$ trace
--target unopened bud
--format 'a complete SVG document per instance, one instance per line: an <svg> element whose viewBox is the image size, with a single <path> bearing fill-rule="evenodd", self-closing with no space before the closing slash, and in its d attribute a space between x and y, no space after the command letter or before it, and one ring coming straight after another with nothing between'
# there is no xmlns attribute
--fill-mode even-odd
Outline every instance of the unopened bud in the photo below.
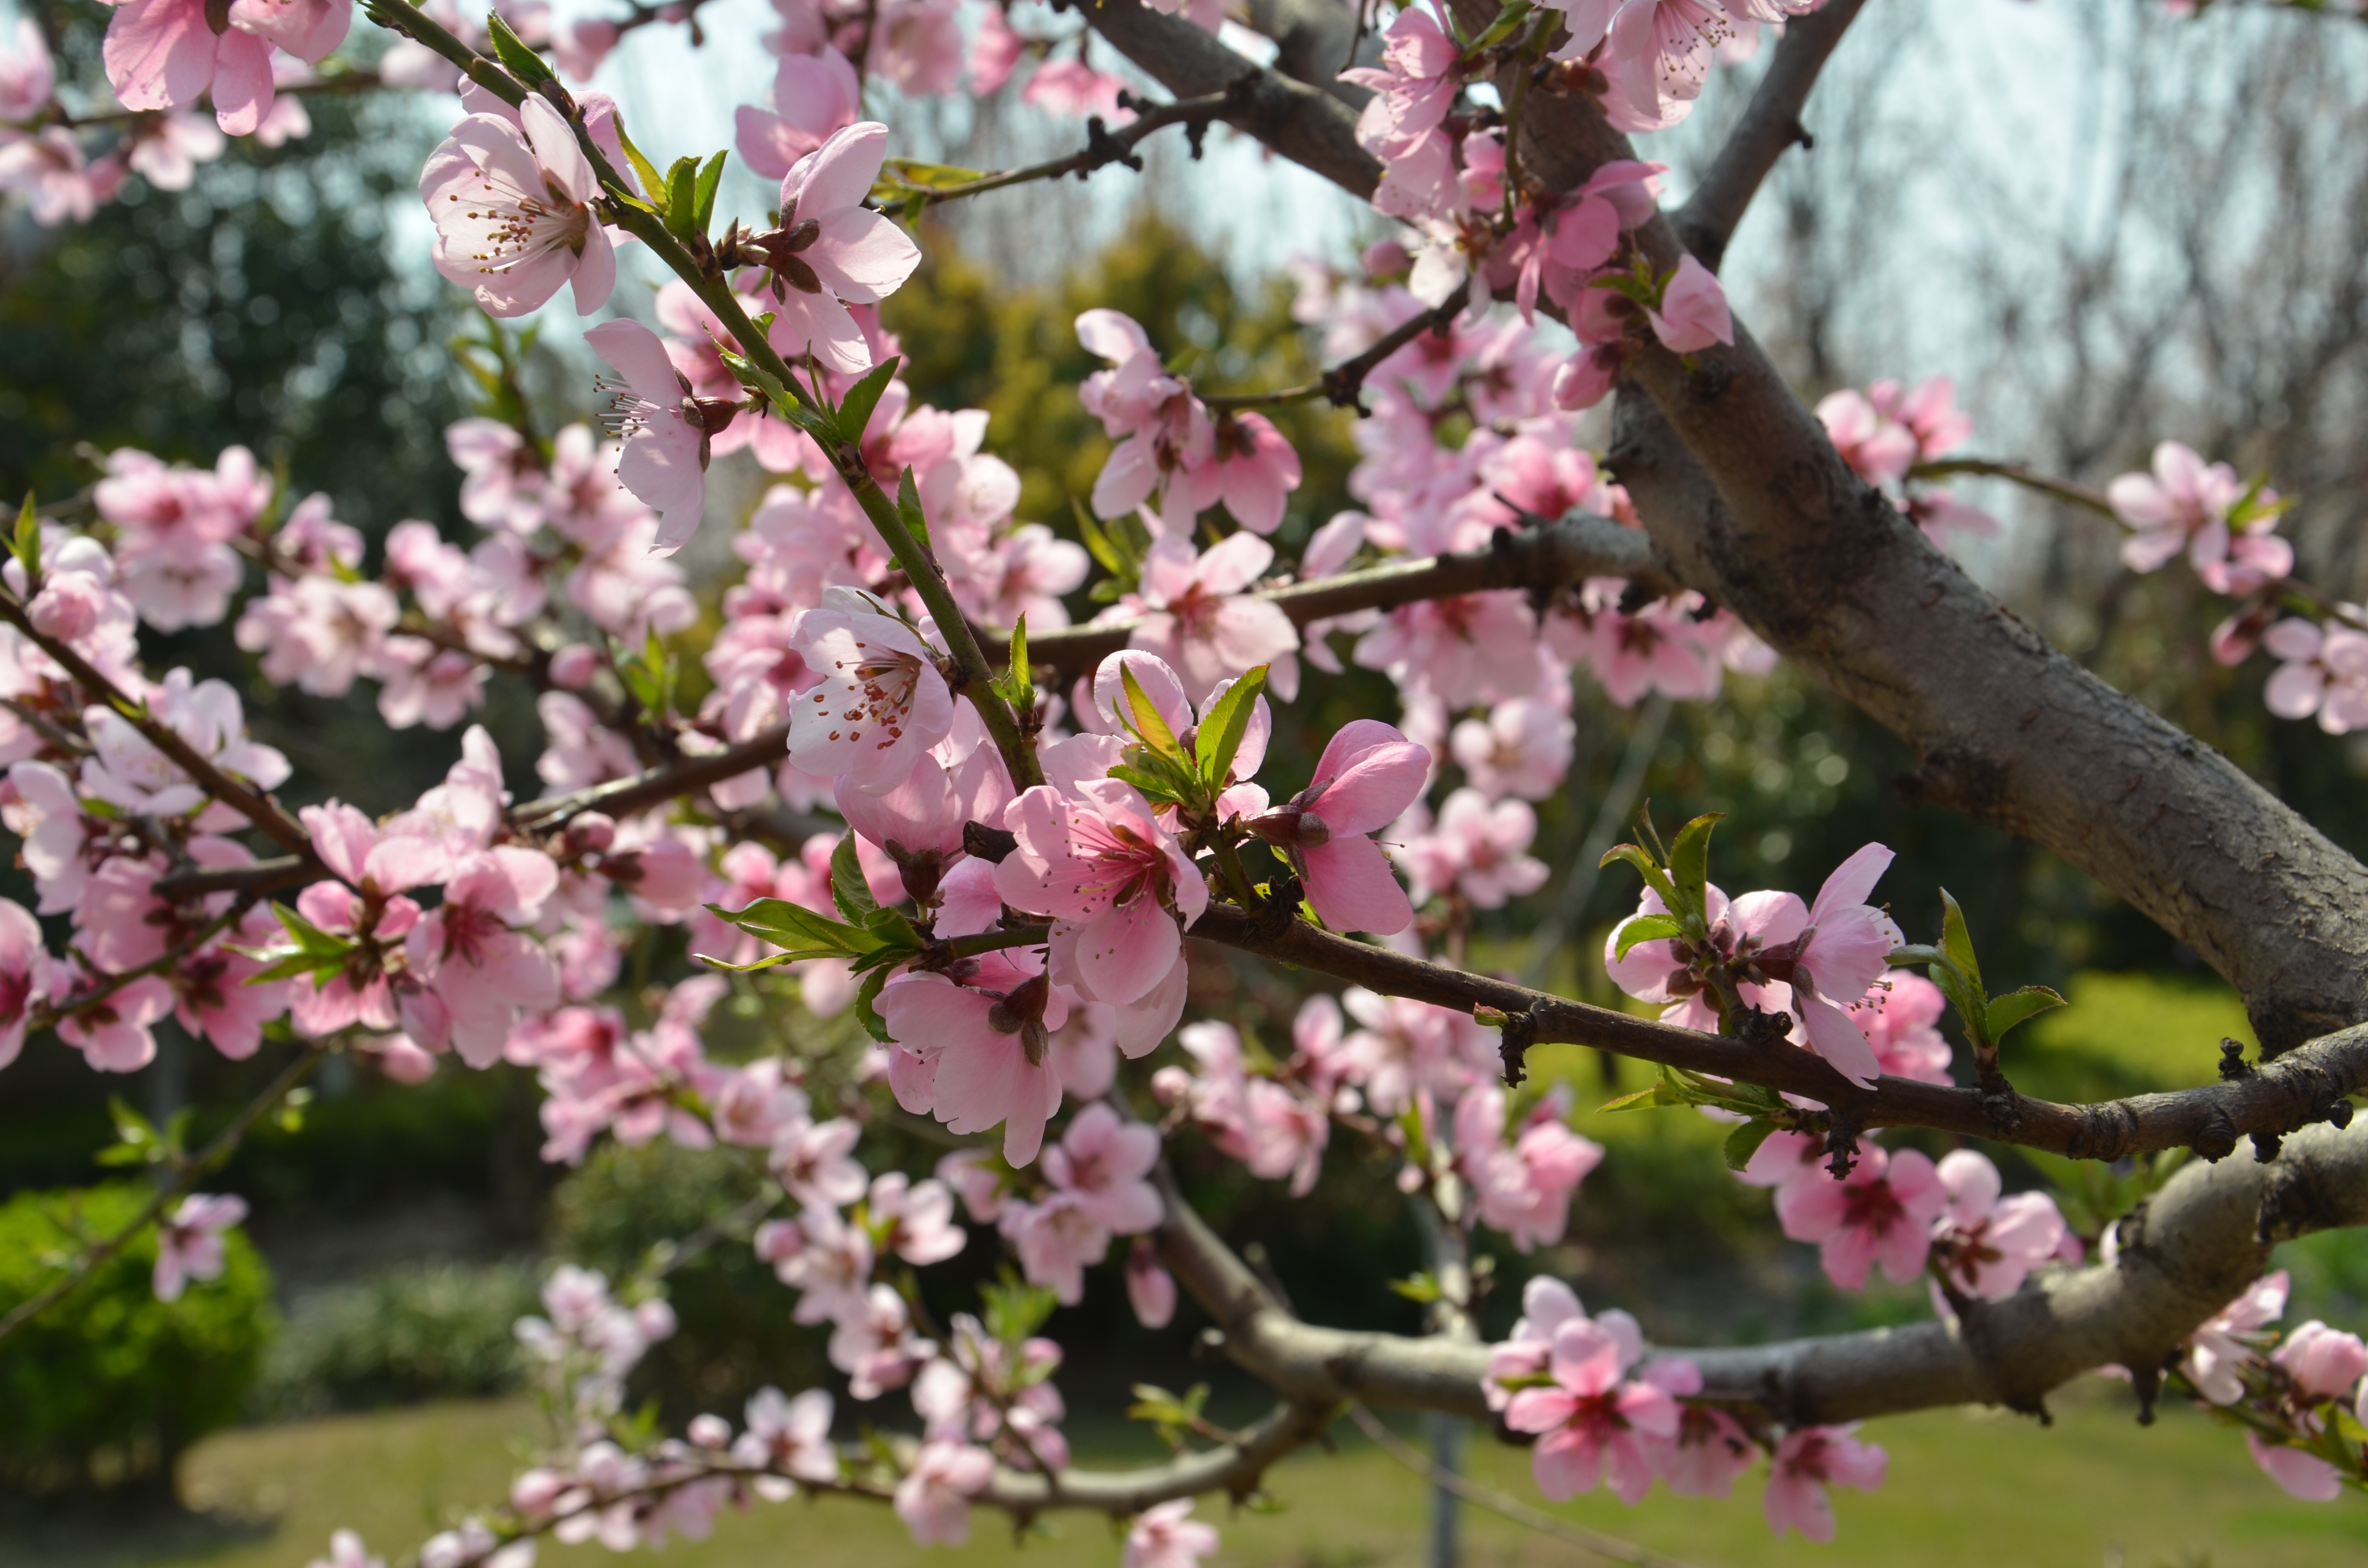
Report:
<svg viewBox="0 0 2368 1568"><path fill-rule="evenodd" d="M568 825L565 835L566 846L574 855L605 853L613 845L616 830L615 821L605 813L588 812L576 816Z"/></svg>
<svg viewBox="0 0 2368 1568"><path fill-rule="evenodd" d="M553 684L565 690L580 690L589 684L598 666L598 653L587 644L571 643L557 650L549 660L549 676Z"/></svg>

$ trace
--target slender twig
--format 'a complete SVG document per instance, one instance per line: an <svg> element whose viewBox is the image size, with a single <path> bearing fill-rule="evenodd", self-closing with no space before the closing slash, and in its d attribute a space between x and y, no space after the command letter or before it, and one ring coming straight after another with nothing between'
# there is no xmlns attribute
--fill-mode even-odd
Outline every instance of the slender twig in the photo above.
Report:
<svg viewBox="0 0 2368 1568"><path fill-rule="evenodd" d="M1442 333L1463 308L1462 294L1450 301L1403 322L1360 353L1325 371L1319 381L1273 392L1207 395L1201 401L1212 410L1224 411L1279 406L1324 398L1336 407L1355 407L1362 415L1361 392L1365 381L1381 364L1427 331Z"/></svg>
<svg viewBox="0 0 2368 1568"><path fill-rule="evenodd" d="M1440 1466L1400 1439L1362 1403L1352 1403L1345 1407L1350 1419L1373 1444L1395 1462L1452 1494L1523 1526L1562 1540L1607 1560L1648 1568L1690 1568L1681 1561L1564 1520Z"/></svg>
<svg viewBox="0 0 2368 1568"><path fill-rule="evenodd" d="M1042 163L989 174L970 181L941 187L913 187L912 196L926 207L1038 180L1075 176L1080 178L1104 166L1118 163L1140 172L1142 161L1133 150L1152 132L1173 124L1184 124L1197 136L1212 121L1237 108L1233 93L1222 92L1164 103L1146 103L1122 96L1121 104L1138 112L1136 119L1113 131L1098 116L1087 119L1088 144L1077 153ZM888 177L897 178L892 166Z"/></svg>
<svg viewBox="0 0 2368 1568"><path fill-rule="evenodd" d="M1917 464L1909 472L1909 477L1918 479L1940 479L1960 474L2000 478L2105 517L2117 517L2109 498L2101 492L2037 472L2026 466L1999 460L1966 458L1936 460Z"/></svg>
<svg viewBox="0 0 2368 1568"><path fill-rule="evenodd" d="M313 1072L330 1048L318 1043L302 1051L200 1152L182 1164L173 1181L162 1186L129 1225L81 1252L57 1279L0 1317L0 1343L68 1294L95 1270L114 1257L148 1228L174 1200L188 1194L200 1178L226 1161L253 1126Z"/></svg>
<svg viewBox="0 0 2368 1568"><path fill-rule="evenodd" d="M1725 247L1762 183L1788 147L1812 145L1799 118L1820 74L1865 0L1832 0L1818 12L1792 19L1748 104L1698 188L1671 220L1687 248L1714 271L1719 266Z"/></svg>
<svg viewBox="0 0 2368 1568"><path fill-rule="evenodd" d="M69 645L35 630L23 607L11 595L0 594L0 616L63 668L92 697L104 700L189 777L285 848L300 850L310 842L303 827L262 792L235 778L197 751L176 732L157 721Z"/></svg>

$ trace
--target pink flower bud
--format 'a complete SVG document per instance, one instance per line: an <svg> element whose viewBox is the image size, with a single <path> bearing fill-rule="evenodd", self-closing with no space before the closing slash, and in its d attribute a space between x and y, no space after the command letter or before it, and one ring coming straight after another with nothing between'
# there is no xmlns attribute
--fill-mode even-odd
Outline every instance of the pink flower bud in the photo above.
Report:
<svg viewBox="0 0 2368 1568"><path fill-rule="evenodd" d="M106 605L106 592L95 578L78 572L53 576L34 598L28 615L35 630L45 636L70 642L88 635L96 627Z"/></svg>
<svg viewBox="0 0 2368 1568"><path fill-rule="evenodd" d="M1125 1278L1130 1301L1139 1321L1147 1328L1156 1329L1167 1326L1172 1320L1177 1303L1177 1286L1171 1275L1160 1264L1146 1239L1138 1238L1127 1260Z"/></svg>
<svg viewBox="0 0 2368 1568"><path fill-rule="evenodd" d="M732 1429L728 1422L712 1414L701 1414L691 1420L687 1428L687 1435L690 1442L700 1447L713 1449L721 1449L729 1446L732 1437Z"/></svg>
<svg viewBox="0 0 2368 1568"><path fill-rule="evenodd" d="M568 849L575 854L595 854L606 852L615 841L616 824L613 819L601 812L586 812L574 819L566 831L565 840Z"/></svg>

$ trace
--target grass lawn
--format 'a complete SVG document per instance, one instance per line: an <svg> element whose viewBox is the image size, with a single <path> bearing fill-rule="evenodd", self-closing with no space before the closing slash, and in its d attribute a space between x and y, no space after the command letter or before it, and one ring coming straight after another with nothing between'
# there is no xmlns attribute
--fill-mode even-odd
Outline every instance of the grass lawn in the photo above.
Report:
<svg viewBox="0 0 2368 1568"><path fill-rule="evenodd" d="M2368 1562L2368 1500L2312 1506L2289 1501L2252 1469L2234 1434L2180 1411L2146 1431L2130 1422L2123 1392L2096 1386L2065 1401L2054 1427L1977 1411L1931 1413L1874 1424L1867 1432L1891 1451L1891 1483L1875 1494L1839 1494L1840 1539L1830 1548L1771 1540L1759 1517L1756 1479L1725 1504L1656 1494L1633 1511L1605 1497L1582 1498L1564 1510L1571 1518L1706 1568L1787 1564L2048 1568L2281 1568ZM503 1493L529 1412L518 1403L486 1401L238 1431L209 1440L185 1463L184 1494L213 1518L127 1534L81 1528L0 1539L0 1562L74 1568L300 1568L345 1524L398 1564L445 1517ZM659 1561L678 1568L871 1568L931 1562L951 1568L1116 1568L1120 1548L1108 1524L1072 1515L1022 1544L985 1513L967 1550L919 1551L886 1509L844 1501L798 1502L726 1517L710 1541L673 1543ZM1308 1453L1281 1466L1271 1481L1283 1509L1224 1519L1223 1504L1201 1506L1225 1527L1219 1568L1384 1568L1421 1562L1428 1488L1343 1425L1340 1454ZM1479 1568L1591 1562L1586 1552L1468 1508L1465 1563ZM1533 1502L1524 1455L1482 1440L1471 1451L1477 1478ZM599 1548L546 1549L541 1562L565 1568L614 1560Z"/></svg>

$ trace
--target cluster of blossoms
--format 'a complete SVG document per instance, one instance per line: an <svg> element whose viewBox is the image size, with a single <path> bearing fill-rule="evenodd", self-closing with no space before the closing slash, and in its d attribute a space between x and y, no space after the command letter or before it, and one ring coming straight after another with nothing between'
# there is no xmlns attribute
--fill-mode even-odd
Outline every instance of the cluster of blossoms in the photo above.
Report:
<svg viewBox="0 0 2368 1568"><path fill-rule="evenodd" d="M1531 1468L1542 1493L1557 1502L1593 1490L1600 1481L1624 1503L1635 1505L1658 1479L1675 1494L1725 1498L1738 1477L1764 1456L1770 1466L1763 1504L1768 1523L1780 1535L1792 1528L1818 1542L1833 1540L1837 1527L1826 1489L1834 1484L1872 1491L1884 1480L1887 1459L1882 1448L1858 1440L1854 1426L1805 1426L1781 1433L1713 1403L1696 1401L1704 1384L1695 1363L1679 1358L1647 1357L1640 1326L1632 1316L1616 1309L1589 1317L1569 1287L1540 1278L1524 1288L1522 1315L1507 1341L1492 1346L1484 1392L1510 1430L1536 1436Z"/></svg>
<svg viewBox="0 0 2368 1568"><path fill-rule="evenodd" d="M1938 546L1946 549L1955 531L1988 537L1998 531L1997 519L1921 480L1918 470L1962 448L1975 430L1972 419L1954 406L1954 381L1946 375L1933 377L1910 391L1896 381L1878 381L1863 392L1846 389L1823 398L1815 409L1839 454L1860 477L1878 488Z"/></svg>
<svg viewBox="0 0 2368 1568"><path fill-rule="evenodd" d="M2290 1290L2289 1276L2281 1269L2257 1281L2191 1335L2171 1371L2198 1405L2244 1427L2248 1452L2261 1470L2289 1494L2305 1501L2328 1502L2339 1499L2346 1486L2368 1486L2368 1346L2359 1336L2312 1319L2280 1335L2270 1326L2284 1314Z"/></svg>

